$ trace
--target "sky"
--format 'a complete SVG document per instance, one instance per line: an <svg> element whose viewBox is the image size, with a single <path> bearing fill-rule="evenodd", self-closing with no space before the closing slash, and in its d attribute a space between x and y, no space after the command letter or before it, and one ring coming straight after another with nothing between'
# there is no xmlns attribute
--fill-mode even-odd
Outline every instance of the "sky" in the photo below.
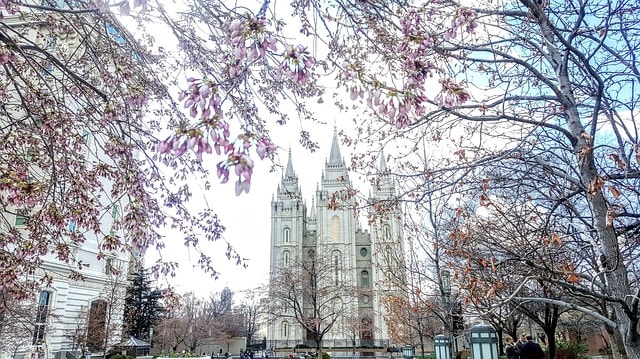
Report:
<svg viewBox="0 0 640 359"><path fill-rule="evenodd" d="M317 185L320 181L325 162L329 156L334 127L334 117L329 115L325 124L304 125L321 147L313 153L301 146L298 142L299 124L291 123L281 127L273 126L272 135L278 147L276 162L279 166L276 172L269 172L271 166L269 161L256 160L250 192L235 196L234 180L230 179L227 184L220 184L215 178L213 189L206 194L207 203L218 213L222 224L226 227L224 236L245 260L246 268L236 265L235 261L226 259L225 253L226 243L207 243L202 245L215 261L214 265L220 274L218 279L214 279L197 267L197 254L187 252L180 240L172 241L169 234L166 239L167 247L163 254L165 259L181 262L176 277L167 279L168 283L179 293L193 292L200 297L207 297L212 293L216 293L227 287L236 293L257 288L268 283L271 219L271 201L276 191L287 163L290 147L294 169L299 178L304 199L309 207ZM203 157L203 161L208 161L214 165L221 159L213 155ZM348 162L349 150L345 145L340 146L342 157ZM322 112L328 114L337 111L327 105L323 105ZM155 253L147 253L147 263L153 262ZM337 131L341 130L340 123L336 122ZM175 238L180 238L178 233Z"/></svg>

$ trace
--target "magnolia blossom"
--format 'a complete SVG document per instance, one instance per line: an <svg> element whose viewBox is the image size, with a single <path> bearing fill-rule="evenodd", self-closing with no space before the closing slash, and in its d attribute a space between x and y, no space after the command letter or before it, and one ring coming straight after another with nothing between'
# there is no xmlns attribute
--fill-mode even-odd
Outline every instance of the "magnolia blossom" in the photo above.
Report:
<svg viewBox="0 0 640 359"><path fill-rule="evenodd" d="M278 148L267 138L261 138L257 143L256 147L256 151L260 159L264 159L267 153L273 153Z"/></svg>
<svg viewBox="0 0 640 359"><path fill-rule="evenodd" d="M407 16L401 19L403 38L397 47L397 51L404 56L411 58L416 58L424 55L427 50L433 45L433 38L421 28L422 14L412 10L407 15Z"/></svg>
<svg viewBox="0 0 640 359"><path fill-rule="evenodd" d="M193 78L188 78L189 85L188 90L182 91L179 95L179 101L184 101L184 107L188 109L191 117L198 117L199 115L205 118L215 115L222 117L223 115L223 111L221 105L222 101L219 92L218 86L211 81L206 79L201 80Z"/></svg>
<svg viewBox="0 0 640 359"><path fill-rule="evenodd" d="M466 89L460 85L454 82L454 80L450 78L440 80L442 87L442 91L438 94L434 100L441 106L448 109L452 108L457 105L459 105L469 100L470 96Z"/></svg>
<svg viewBox="0 0 640 359"><path fill-rule="evenodd" d="M188 109L192 118L198 118L198 122L191 125L184 125L178 128L174 134L157 143L156 150L159 155L172 155L178 158L191 150L199 161L203 161L203 154L211 154L215 151L216 155L226 155L227 159L217 164L217 175L223 184L228 181L230 170L233 167L239 179L236 185L236 193L249 192L254 163L250 155L253 146L260 159L264 159L268 154L275 152L277 148L269 138L260 136L254 133L246 132L232 138L229 123L223 118L222 101L219 87L210 80L205 79L187 78L189 84L188 89L180 93L179 100L184 102L184 107Z"/></svg>
<svg viewBox="0 0 640 359"><path fill-rule="evenodd" d="M315 61L305 46L299 45L297 46L291 46L284 54L284 59L280 65L278 76L281 78L283 74L288 77L296 83L303 84L309 80L311 75L311 69L315 63Z"/></svg>
<svg viewBox="0 0 640 359"><path fill-rule="evenodd" d="M235 173L238 177L238 179L235 184L236 195L239 195L243 192L248 193L250 189L251 179L253 172L254 163L248 154L240 153L231 153L225 161L222 161L217 164L217 176L221 179L221 183L225 183L228 181L230 172L230 167L234 167Z"/></svg>
<svg viewBox="0 0 640 359"><path fill-rule="evenodd" d="M230 35L229 39L231 44L234 48L233 51L234 57L233 62L246 60L251 61L264 57L268 50L277 51L277 42L274 35L266 30L265 17L260 17L256 18L248 17L244 19L237 18L231 21L229 27L230 31Z"/></svg>
<svg viewBox="0 0 640 359"><path fill-rule="evenodd" d="M451 24L451 28L445 34L445 39L449 40L456 37L459 28L464 27L467 33L473 33L478 25L476 20L477 14L474 9L461 7L461 8L457 9L456 13L452 20Z"/></svg>

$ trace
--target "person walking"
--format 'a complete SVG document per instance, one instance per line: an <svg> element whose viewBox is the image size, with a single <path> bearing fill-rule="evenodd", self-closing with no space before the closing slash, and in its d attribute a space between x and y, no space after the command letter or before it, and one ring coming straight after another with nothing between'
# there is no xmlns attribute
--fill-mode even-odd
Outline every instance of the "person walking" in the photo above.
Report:
<svg viewBox="0 0 640 359"><path fill-rule="evenodd" d="M520 359L520 352L519 348L515 345L513 338L510 336L506 336L505 354L507 355L507 359Z"/></svg>
<svg viewBox="0 0 640 359"><path fill-rule="evenodd" d="M527 342L521 347L520 352L520 359L544 359L545 357L544 351L543 351L541 346L537 343L533 341L533 337L531 335L527 335L526 338Z"/></svg>
<svg viewBox="0 0 640 359"><path fill-rule="evenodd" d="M526 344L527 340L526 339L526 333L522 333L521 335L520 333L520 337L516 343L517 344L515 344L519 351L520 351L522 347Z"/></svg>

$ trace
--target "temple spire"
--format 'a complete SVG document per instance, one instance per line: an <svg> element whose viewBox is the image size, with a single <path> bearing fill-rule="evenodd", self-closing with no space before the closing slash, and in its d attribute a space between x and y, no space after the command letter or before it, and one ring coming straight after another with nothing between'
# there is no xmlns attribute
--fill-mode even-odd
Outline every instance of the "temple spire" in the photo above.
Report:
<svg viewBox="0 0 640 359"><path fill-rule="evenodd" d="M292 155L291 148L289 148L288 159L287 166L284 178L287 179L295 179L296 177L295 173L293 169L292 160Z"/></svg>
<svg viewBox="0 0 640 359"><path fill-rule="evenodd" d="M340 152L337 131L337 129L334 125L334 130L331 150L327 166L331 168L342 167L344 166Z"/></svg>
<svg viewBox="0 0 640 359"><path fill-rule="evenodd" d="M386 172L387 168L387 166L385 156L383 150L381 150L379 156L380 156L379 165L379 169L378 167L379 173L383 173Z"/></svg>
<svg viewBox="0 0 640 359"><path fill-rule="evenodd" d="M310 216L311 219L315 219L316 217L315 203L315 199L316 198L312 197L311 209Z"/></svg>

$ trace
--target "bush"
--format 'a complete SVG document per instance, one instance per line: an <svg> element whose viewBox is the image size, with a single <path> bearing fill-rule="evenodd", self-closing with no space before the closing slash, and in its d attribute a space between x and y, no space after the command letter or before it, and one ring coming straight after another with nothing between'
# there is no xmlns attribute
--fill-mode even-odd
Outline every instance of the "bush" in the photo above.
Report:
<svg viewBox="0 0 640 359"><path fill-rule="evenodd" d="M117 354L112 356L111 355L110 359L135 359L132 357L127 355Z"/></svg>
<svg viewBox="0 0 640 359"><path fill-rule="evenodd" d="M322 352L322 359L331 359L330 355L326 352Z"/></svg>
<svg viewBox="0 0 640 359"><path fill-rule="evenodd" d="M588 350L587 344L583 342L577 343L568 341L560 340L556 342L556 359L567 358L567 359L574 358L578 358L576 359L584 358Z"/></svg>

